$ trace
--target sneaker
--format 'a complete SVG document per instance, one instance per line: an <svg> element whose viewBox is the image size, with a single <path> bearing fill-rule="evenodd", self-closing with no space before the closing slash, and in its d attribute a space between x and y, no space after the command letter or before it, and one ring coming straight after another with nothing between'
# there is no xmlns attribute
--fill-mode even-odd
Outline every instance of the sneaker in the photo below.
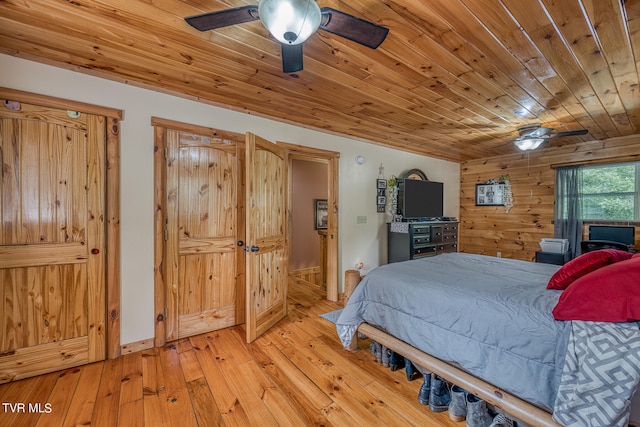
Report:
<svg viewBox="0 0 640 427"><path fill-rule="evenodd" d="M489 427L514 427L514 422L503 414L499 414L494 417L492 422Z"/></svg>

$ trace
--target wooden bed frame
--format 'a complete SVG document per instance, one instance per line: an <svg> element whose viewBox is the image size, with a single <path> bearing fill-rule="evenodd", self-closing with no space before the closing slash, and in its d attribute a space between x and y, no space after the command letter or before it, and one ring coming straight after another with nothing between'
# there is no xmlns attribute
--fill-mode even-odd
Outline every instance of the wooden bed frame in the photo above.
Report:
<svg viewBox="0 0 640 427"><path fill-rule="evenodd" d="M357 337L359 332L371 339L409 359L424 368L435 373L450 382L477 396L493 406L502 410L517 421L534 426L548 427L557 427L561 425L553 421L550 413L494 386L468 373L419 350L408 344L369 324L361 323L348 350L355 351L358 347ZM636 421L630 421L629 425L640 427L640 423ZM637 393L633 401L638 402L639 397Z"/></svg>

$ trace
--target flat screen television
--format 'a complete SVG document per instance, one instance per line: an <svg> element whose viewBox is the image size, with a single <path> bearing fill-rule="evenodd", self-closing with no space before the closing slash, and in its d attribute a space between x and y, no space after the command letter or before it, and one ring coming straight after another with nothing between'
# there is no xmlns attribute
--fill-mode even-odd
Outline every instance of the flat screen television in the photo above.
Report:
<svg viewBox="0 0 640 427"><path fill-rule="evenodd" d="M398 180L398 212L405 220L412 219L420 219L437 218L443 216L443 183L439 182L407 179Z"/></svg>
<svg viewBox="0 0 640 427"><path fill-rule="evenodd" d="M604 240L618 242L631 246L635 244L635 227L631 226L618 226L596 225L589 225L589 240Z"/></svg>

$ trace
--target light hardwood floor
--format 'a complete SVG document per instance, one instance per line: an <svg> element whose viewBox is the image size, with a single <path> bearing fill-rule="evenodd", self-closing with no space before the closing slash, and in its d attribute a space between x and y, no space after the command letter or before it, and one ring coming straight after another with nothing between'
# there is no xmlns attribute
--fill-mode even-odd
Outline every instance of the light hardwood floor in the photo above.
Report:
<svg viewBox="0 0 640 427"><path fill-rule="evenodd" d="M404 371L393 372L377 363L368 348L369 340L360 340L360 350L352 353L342 349L333 324L319 317L321 313L339 309L341 305L324 300L318 288L290 280L289 291L289 316L249 346L244 343L244 330L239 326L177 341L164 347L126 355L116 359L53 373L0 386L0 402L15 404L40 404L41 413L12 412L6 404L0 409L0 426L178 426L307 426L465 426L450 421L446 412L437 414L416 402L421 380L407 381Z"/></svg>

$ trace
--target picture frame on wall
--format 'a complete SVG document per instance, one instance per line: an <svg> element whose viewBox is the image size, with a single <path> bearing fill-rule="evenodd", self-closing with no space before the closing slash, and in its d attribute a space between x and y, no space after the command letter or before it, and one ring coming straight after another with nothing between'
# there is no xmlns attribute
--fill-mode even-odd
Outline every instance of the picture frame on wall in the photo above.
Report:
<svg viewBox="0 0 640 427"><path fill-rule="evenodd" d="M314 199L315 225L315 230L326 230L328 227L328 204L326 199Z"/></svg>
<svg viewBox="0 0 640 427"><path fill-rule="evenodd" d="M504 206L505 183L495 183L493 184L476 184L475 199L475 206Z"/></svg>
<svg viewBox="0 0 640 427"><path fill-rule="evenodd" d="M386 209L386 204L387 200L386 195L387 184L387 180L378 178L376 181L377 196L376 197L376 208L378 213L384 213Z"/></svg>

